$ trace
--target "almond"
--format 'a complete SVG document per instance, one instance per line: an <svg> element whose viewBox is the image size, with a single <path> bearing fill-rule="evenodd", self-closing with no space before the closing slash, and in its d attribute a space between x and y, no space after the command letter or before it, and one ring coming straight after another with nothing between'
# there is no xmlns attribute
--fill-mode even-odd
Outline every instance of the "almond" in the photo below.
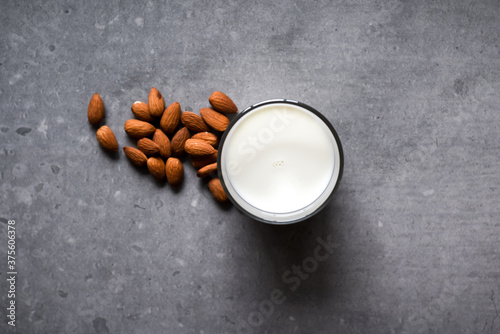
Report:
<svg viewBox="0 0 500 334"><path fill-rule="evenodd" d="M171 146L169 138L165 134L164 132L157 128L153 136L153 140L159 147L159 152L160 156L164 159L168 159L170 157L171 153Z"/></svg>
<svg viewBox="0 0 500 334"><path fill-rule="evenodd" d="M230 122L228 118L224 115L210 108L201 108L200 111L201 116L205 123L217 131L221 131L222 132L226 129Z"/></svg>
<svg viewBox="0 0 500 334"><path fill-rule="evenodd" d="M137 102L134 102L131 108L131 110L134 116L139 120L145 121L148 122L153 122L154 120L150 113L148 104L145 103L140 101L135 101Z"/></svg>
<svg viewBox="0 0 500 334"><path fill-rule="evenodd" d="M217 162L215 162L205 166L198 170L197 175L198 177L202 178L208 176L213 173L217 172Z"/></svg>
<svg viewBox="0 0 500 334"><path fill-rule="evenodd" d="M181 115L181 108L179 102L174 102L165 109L161 118L160 122L160 126L163 131L168 134L174 133L179 123Z"/></svg>
<svg viewBox="0 0 500 334"><path fill-rule="evenodd" d="M216 152L209 156L199 157L191 157L191 162L192 166L196 169L199 169L205 166L217 161L217 156L218 152Z"/></svg>
<svg viewBox="0 0 500 334"><path fill-rule="evenodd" d="M177 131L177 132L173 137L171 143L171 151L172 155L176 156L180 156L184 153L184 149L185 143L190 137L190 133L186 127L184 127Z"/></svg>
<svg viewBox="0 0 500 334"><path fill-rule="evenodd" d="M155 129L156 128L152 125L150 123L134 119L130 119L125 122L125 124L124 128L126 133L131 136L136 138L140 138L149 136L154 133Z"/></svg>
<svg viewBox="0 0 500 334"><path fill-rule="evenodd" d="M197 139L188 139L185 143L184 150L189 154L192 156L197 156L195 157L204 156L208 156L216 152L216 149L215 149L209 144L203 140Z"/></svg>
<svg viewBox="0 0 500 334"><path fill-rule="evenodd" d="M210 191L216 200L220 202L224 202L228 200L228 198L222 186L219 178L214 178L209 181L208 186Z"/></svg>
<svg viewBox="0 0 500 334"><path fill-rule="evenodd" d="M205 141L211 145L215 148L218 144L218 138L214 133L208 132L199 132L192 136L192 139L200 139Z"/></svg>
<svg viewBox="0 0 500 334"><path fill-rule="evenodd" d="M204 132L209 131L209 128L200 116L192 112L188 111L184 111L181 116L181 121L185 127L186 127L190 130L196 133L199 132Z"/></svg>
<svg viewBox="0 0 500 334"><path fill-rule="evenodd" d="M167 159L165 171L166 173L166 177L168 182L171 186L176 187L182 182L184 173L183 166L180 160L176 158L172 157L171 157Z"/></svg>
<svg viewBox="0 0 500 334"><path fill-rule="evenodd" d="M224 113L233 114L238 112L238 110L236 106L232 100L222 92L214 91L210 97L209 96L209 101L213 108L218 111Z"/></svg>
<svg viewBox="0 0 500 334"><path fill-rule="evenodd" d="M98 93L95 93L92 97L89 103L88 108L88 119L89 123L95 126L99 124L102 120L104 117L104 105L102 99Z"/></svg>
<svg viewBox="0 0 500 334"><path fill-rule="evenodd" d="M124 152L128 159L135 165L141 167L146 165L147 163L147 157L143 152L138 149L131 147L125 146L127 147L123 147Z"/></svg>
<svg viewBox="0 0 500 334"><path fill-rule="evenodd" d="M149 156L155 156L159 154L160 153L160 149L159 145L155 143L155 142L148 138L141 138L137 143L138 148L144 153Z"/></svg>
<svg viewBox="0 0 500 334"><path fill-rule="evenodd" d="M161 93L154 87L150 90L148 102L150 115L154 117L158 117L162 116L162 114L165 108L164 101L164 99Z"/></svg>
<svg viewBox="0 0 500 334"><path fill-rule="evenodd" d="M115 136L112 130L107 126L103 126L98 129L96 134L97 138L97 140L101 146L105 149L109 151L118 151L118 144Z"/></svg>
<svg viewBox="0 0 500 334"><path fill-rule="evenodd" d="M159 157L150 157L147 161L147 165L148 169L152 175L157 181L161 182L164 180L165 176L165 164L163 160Z"/></svg>

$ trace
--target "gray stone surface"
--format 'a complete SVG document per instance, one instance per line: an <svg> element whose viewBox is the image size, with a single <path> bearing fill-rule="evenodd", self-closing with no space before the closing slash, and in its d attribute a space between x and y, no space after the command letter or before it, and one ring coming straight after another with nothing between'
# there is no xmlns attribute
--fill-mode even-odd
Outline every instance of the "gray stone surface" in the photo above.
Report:
<svg viewBox="0 0 500 334"><path fill-rule="evenodd" d="M42 333L500 333L500 223L499 133L500 113L500 3L496 1L210 1L135 2L131 1L1 1L0 10L0 260L1 332ZM106 122L115 132L121 147L132 143L122 129L134 100L146 100L151 86L157 86L168 102L179 101L184 109L199 110L214 90L224 91L242 108L265 99L284 97L300 100L317 108L334 124L342 140L345 154L345 174L336 196L327 208L309 221L285 227L270 226L247 219L233 207L217 205L189 164L181 191L154 183L151 176L131 166L122 152L112 157L99 148L85 115L89 99L97 91L103 96L107 115ZM7 325L7 221L15 218L17 243L16 328ZM316 269L312 259L320 239L332 244ZM304 265L312 272L306 275L290 273L294 265Z"/></svg>

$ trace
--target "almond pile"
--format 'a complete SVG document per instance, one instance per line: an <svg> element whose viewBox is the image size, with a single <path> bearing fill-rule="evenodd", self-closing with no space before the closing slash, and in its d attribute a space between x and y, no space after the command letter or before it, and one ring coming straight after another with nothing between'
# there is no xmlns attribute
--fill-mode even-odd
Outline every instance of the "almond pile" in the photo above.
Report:
<svg viewBox="0 0 500 334"><path fill-rule="evenodd" d="M227 95L217 91L213 92L209 98L210 108L200 108L200 115L190 111L181 112L181 105L177 101L165 107L164 97L154 86L149 93L148 103L138 101L132 104L131 109L135 118L127 120L124 125L125 132L131 137L137 140L137 148L128 146L123 147L124 152L130 162L139 167L147 167L152 176L159 182L167 182L173 187L178 187L182 182L184 175L183 161L188 157L200 178L211 177L207 187L217 201L224 202L228 200L217 174L217 150L220 137L230 123L229 118L225 115L238 113L237 107ZM100 96L96 93L91 99L88 109L88 120L94 126L98 126L104 118L104 105ZM114 135L110 128L104 125L97 130L97 140L104 149L111 151L118 151L118 144Z"/></svg>

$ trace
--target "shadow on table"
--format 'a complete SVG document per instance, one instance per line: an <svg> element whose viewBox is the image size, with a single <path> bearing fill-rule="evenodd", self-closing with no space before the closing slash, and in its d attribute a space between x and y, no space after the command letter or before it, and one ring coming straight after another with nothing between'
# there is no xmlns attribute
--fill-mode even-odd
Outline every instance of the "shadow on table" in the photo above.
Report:
<svg viewBox="0 0 500 334"><path fill-rule="evenodd" d="M272 225L258 222L247 218L245 222L248 232L248 237L255 246L261 249L262 261L261 271L260 276L265 277L259 284L259 291L267 288L270 292L274 289L279 289L283 291L287 299L291 301L296 300L301 301L304 296L309 300L318 301L335 297L336 287L340 278L337 273L342 272L338 260L340 249L339 241L343 230L348 226L342 226L341 217L346 216L339 202L343 192L338 191L332 200L321 212L305 221L288 225Z"/></svg>

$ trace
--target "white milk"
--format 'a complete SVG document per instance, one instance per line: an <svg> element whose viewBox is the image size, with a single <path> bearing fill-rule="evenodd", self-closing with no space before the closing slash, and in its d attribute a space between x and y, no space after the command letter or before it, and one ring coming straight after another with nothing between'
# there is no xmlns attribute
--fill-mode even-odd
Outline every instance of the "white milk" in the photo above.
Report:
<svg viewBox="0 0 500 334"><path fill-rule="evenodd" d="M247 113L237 121L229 131L225 140L221 155L222 175L227 188L234 200L246 210L266 220L281 220L296 219L313 211L324 202L335 186L338 176L338 167L335 160L339 158L339 150L334 137L326 124L316 115L302 107L291 104L277 103L260 106ZM289 218L269 218L280 215L289 216ZM296 213L302 209L303 213ZM325 190L329 191L326 195Z"/></svg>

